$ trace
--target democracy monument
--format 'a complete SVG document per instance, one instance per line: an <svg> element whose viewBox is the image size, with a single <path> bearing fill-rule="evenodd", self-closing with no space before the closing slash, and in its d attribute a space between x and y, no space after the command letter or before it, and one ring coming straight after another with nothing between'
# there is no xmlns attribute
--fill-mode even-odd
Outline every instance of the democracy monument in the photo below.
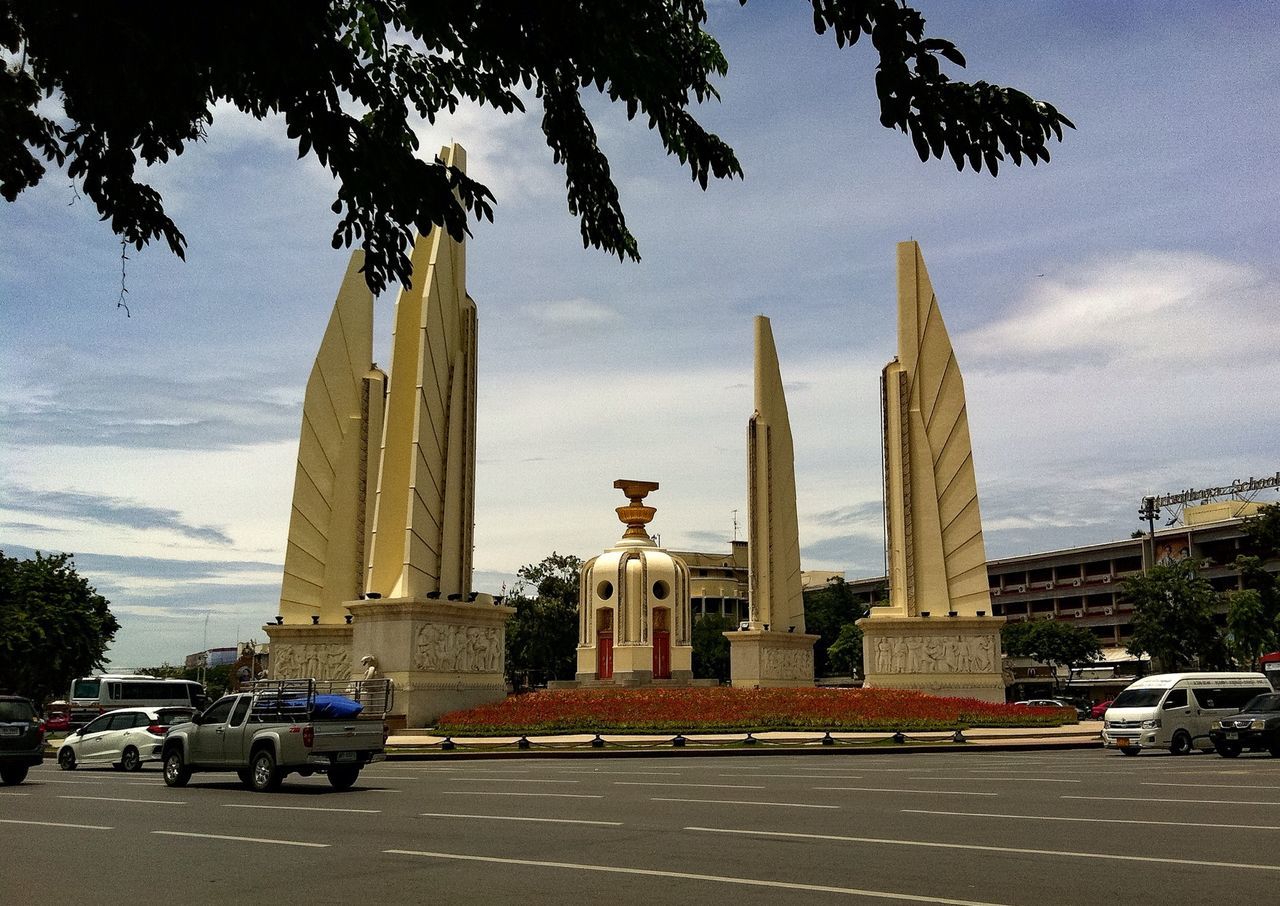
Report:
<svg viewBox="0 0 1280 906"><path fill-rule="evenodd" d="M363 254L354 252L307 384L280 603L276 622L264 628L271 640L273 677L347 679L357 663L395 683L392 724L424 727L442 712L504 698L505 622L513 610L471 590L475 482L476 305L465 290L465 245L437 227L416 240L412 256L414 287L401 289L396 302L389 376L372 364L373 298L359 273ZM439 153L445 163L465 170L465 150L455 143Z"/></svg>
<svg viewBox="0 0 1280 906"><path fill-rule="evenodd" d="M278 616L264 628L271 641L273 678L349 679L358 675L388 677L395 686L392 725L426 727L444 712L504 698L505 623L514 610L472 589L476 422L476 305L466 290L465 245L437 227L414 242L412 288L402 288L396 300L389 373L373 364L373 297L361 276L362 252L353 252L307 383ZM881 373L889 604L862 620L866 684L1003 701L998 618L991 617L985 554L962 379L918 245L898 244L898 355ZM747 429L748 617L728 637L731 685L744 688L813 686L815 635L806 633L801 577L793 441L776 347L768 317L754 321L754 408ZM576 679L555 686L685 685L693 682L690 570L683 560L659 547L646 528L656 511L644 501L659 483L619 478L614 484L629 500L616 511L626 528L619 542L581 567ZM441 150L444 162L464 169L466 152L457 143Z"/></svg>

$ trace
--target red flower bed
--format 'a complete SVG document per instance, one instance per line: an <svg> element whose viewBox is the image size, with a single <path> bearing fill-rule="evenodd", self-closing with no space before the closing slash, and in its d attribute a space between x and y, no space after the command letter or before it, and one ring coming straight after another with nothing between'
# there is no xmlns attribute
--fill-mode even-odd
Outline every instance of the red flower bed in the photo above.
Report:
<svg viewBox="0 0 1280 906"><path fill-rule="evenodd" d="M886 689L737 689L726 687L649 688L637 689L548 691L512 696L494 704L447 713L437 722L437 732L460 736L610 732L709 732L787 730L913 731L1005 726L1055 726L1076 721L1074 711L990 703L972 699L939 697L913 691Z"/></svg>

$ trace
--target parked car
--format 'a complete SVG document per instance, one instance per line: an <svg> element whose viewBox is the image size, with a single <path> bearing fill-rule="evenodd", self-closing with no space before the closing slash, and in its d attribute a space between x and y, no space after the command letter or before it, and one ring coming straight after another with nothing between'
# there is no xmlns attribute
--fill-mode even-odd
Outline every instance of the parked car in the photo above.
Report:
<svg viewBox="0 0 1280 906"><path fill-rule="evenodd" d="M1280 757L1280 691L1259 695L1247 702L1239 713L1213 721L1209 734L1216 750L1222 757L1235 758L1243 750L1268 750L1273 757Z"/></svg>
<svg viewBox="0 0 1280 906"><path fill-rule="evenodd" d="M1098 703L1092 706L1090 710L1090 718L1097 720L1104 718L1106 711L1111 705L1114 699L1110 699Z"/></svg>
<svg viewBox="0 0 1280 906"><path fill-rule="evenodd" d="M26 777L30 767L41 763L43 756L43 730L32 703L28 699L16 696L0 696L0 783L11 785L21 783Z"/></svg>
<svg viewBox="0 0 1280 906"><path fill-rule="evenodd" d="M72 770L81 765L108 764L119 770L136 771L146 762L161 760L164 737L170 726L189 721L194 713L193 708L173 707L121 709L104 714L67 736L58 750L57 762L63 770Z"/></svg>
<svg viewBox="0 0 1280 906"><path fill-rule="evenodd" d="M69 710L55 709L50 707L47 711L44 721L44 725L46 733L60 733L68 731L71 725L71 715Z"/></svg>
<svg viewBox="0 0 1280 906"><path fill-rule="evenodd" d="M1013 702L1017 705L1043 708L1074 709L1073 705L1067 702L1057 699L1031 699Z"/></svg>

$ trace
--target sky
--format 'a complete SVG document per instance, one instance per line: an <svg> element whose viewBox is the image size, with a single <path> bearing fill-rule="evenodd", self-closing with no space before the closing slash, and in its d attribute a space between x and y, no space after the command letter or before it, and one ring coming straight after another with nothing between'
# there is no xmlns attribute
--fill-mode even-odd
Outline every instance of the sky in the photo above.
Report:
<svg viewBox="0 0 1280 906"><path fill-rule="evenodd" d="M752 411L752 316L768 315L775 335L794 435L803 568L883 575L878 376L896 349L895 242L918 240L964 375L988 557L996 558L1129 536L1141 497L1279 472L1280 256L1275 239L1280 198L1280 128L1274 82L1280 27L1270 3L918 2L930 34L953 40L969 61L954 77L1010 85L1054 104L1077 125L1046 164L975 174L944 161L919 162L908 137L879 127L872 48L814 35L807 3L711 2L709 27L730 60L719 101L696 108L697 118L735 147L746 178L699 188L650 131L596 97L589 104L643 260L632 264L583 247L535 107L521 117L466 108L420 133L428 153L454 139L468 148L468 172L496 193L496 222L472 225L467 281L480 318L475 588L493 592L553 551L591 557L618 539L616 477L660 481L652 529L667 548L718 551L746 533L746 425ZM59 171L0 211L0 550L11 557L67 550L122 623L109 655L115 669L178 662L188 653L255 637L277 611L304 386L350 253L330 248L335 184L312 157L300 161L279 117L260 122L218 106L207 142L147 174L190 243L185 263L160 246L129 252L122 310L120 244ZM393 291L376 301L375 360L388 367Z"/></svg>

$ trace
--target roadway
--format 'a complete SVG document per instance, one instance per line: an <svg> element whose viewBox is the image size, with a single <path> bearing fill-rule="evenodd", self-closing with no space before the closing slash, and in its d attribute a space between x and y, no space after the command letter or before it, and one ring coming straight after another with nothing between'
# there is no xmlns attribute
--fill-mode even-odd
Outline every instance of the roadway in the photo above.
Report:
<svg viewBox="0 0 1280 906"><path fill-rule="evenodd" d="M131 775L100 768L61 772L49 761L17 787L0 787L0 903L104 904L164 901L190 903L574 903L598 900L624 906L695 900L749 904L873 903L1122 904L1276 903L1280 883L1280 759L1248 754L1232 761L1201 753L1181 758L1159 753L1130 758L1097 750L986 752L975 749L950 753L829 754L382 763L366 770L354 790L335 794L322 777L288 779L276 794L253 794L226 774L197 774L186 789L165 788L157 764Z"/></svg>

